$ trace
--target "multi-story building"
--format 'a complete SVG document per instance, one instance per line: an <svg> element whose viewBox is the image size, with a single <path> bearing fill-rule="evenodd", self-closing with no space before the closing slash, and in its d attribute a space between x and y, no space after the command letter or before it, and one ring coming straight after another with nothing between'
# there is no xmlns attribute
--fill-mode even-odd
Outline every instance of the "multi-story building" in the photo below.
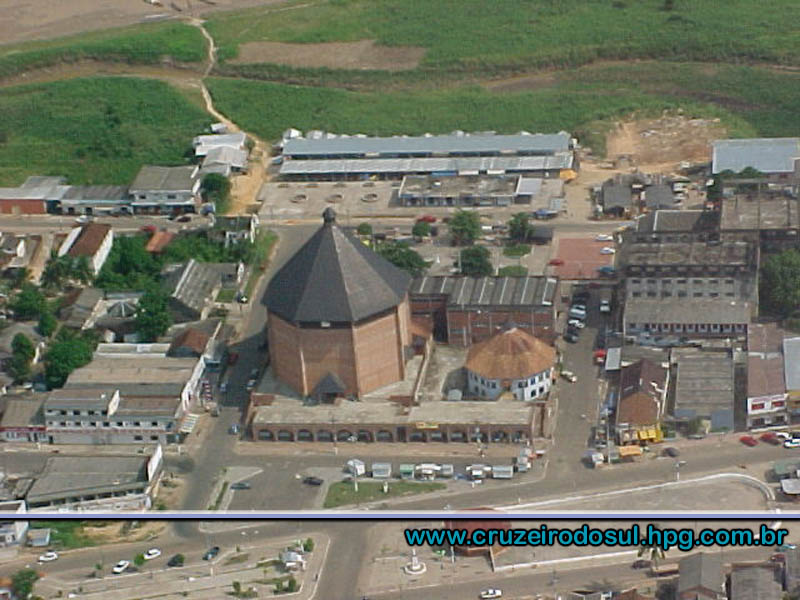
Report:
<svg viewBox="0 0 800 600"><path fill-rule="evenodd" d="M198 175L198 166L179 166L175 167L143 166L132 183L129 190L132 206L135 213L148 214L177 213L194 213L196 209L201 181Z"/></svg>
<svg viewBox="0 0 800 600"><path fill-rule="evenodd" d="M114 236L112 226L98 223L91 223L80 227L74 228L67 236L59 250L59 256L68 255L72 257L86 257L93 274L97 275L105 262L112 248Z"/></svg>
<svg viewBox="0 0 800 600"><path fill-rule="evenodd" d="M0 548L10 546L15 546L24 543L29 524L27 520L12 520L0 520ZM8 514L12 513L20 515L24 515L27 512L25 500L12 500L8 501L0 502L0 513Z"/></svg>
<svg viewBox="0 0 800 600"><path fill-rule="evenodd" d="M788 423L786 385L784 376L783 333L775 324L764 325L752 324L748 333L747 384L747 428L753 428Z"/></svg>

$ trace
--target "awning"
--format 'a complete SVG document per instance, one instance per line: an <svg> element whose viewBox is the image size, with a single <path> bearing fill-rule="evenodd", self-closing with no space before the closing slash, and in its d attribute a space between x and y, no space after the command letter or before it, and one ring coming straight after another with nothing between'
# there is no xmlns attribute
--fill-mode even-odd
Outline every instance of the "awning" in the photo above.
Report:
<svg viewBox="0 0 800 600"><path fill-rule="evenodd" d="M619 446L619 454L622 458L626 457L637 456L642 456L643 452L641 447L637 445L632 445L628 446Z"/></svg>

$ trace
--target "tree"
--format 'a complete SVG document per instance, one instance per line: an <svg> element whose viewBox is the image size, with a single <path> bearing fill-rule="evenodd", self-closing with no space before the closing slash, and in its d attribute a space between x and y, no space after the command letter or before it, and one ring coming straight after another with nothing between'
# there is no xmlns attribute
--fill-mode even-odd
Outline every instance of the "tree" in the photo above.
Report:
<svg viewBox="0 0 800 600"><path fill-rule="evenodd" d="M310 537L305 540L303 544L303 548L304 552L310 553L313 552L314 548L314 540Z"/></svg>
<svg viewBox="0 0 800 600"><path fill-rule="evenodd" d="M232 583L233 593L235 596L239 596L241 593L241 583L238 581L233 581Z"/></svg>
<svg viewBox="0 0 800 600"><path fill-rule="evenodd" d="M477 239L480 235L480 218L478 213L473 211L457 210L449 223L449 227L454 245L459 245L471 243Z"/></svg>
<svg viewBox="0 0 800 600"><path fill-rule="evenodd" d="M169 310L167 297L159 290L149 290L141 297L137 306L136 317L136 329L143 341L154 341L168 330L172 323L172 319Z"/></svg>
<svg viewBox="0 0 800 600"><path fill-rule="evenodd" d="M373 231L372 225L366 222L362 222L357 226L356 230L358 234L364 236L368 236L372 235Z"/></svg>
<svg viewBox="0 0 800 600"><path fill-rule="evenodd" d="M139 569L145 562L144 554L140 553L135 556L133 561L135 566Z"/></svg>
<svg viewBox="0 0 800 600"><path fill-rule="evenodd" d="M514 214L508 223L509 229L509 234L512 239L518 242L525 242L529 240L533 233L533 227L529 220L528 214L522 212Z"/></svg>
<svg viewBox="0 0 800 600"><path fill-rule="evenodd" d="M70 266L70 276L75 279L84 284L89 283L93 278L93 273L87 256L80 256L75 258Z"/></svg>
<svg viewBox="0 0 800 600"><path fill-rule="evenodd" d="M420 275L427 270L428 265L421 255L404 243L387 242L379 245L376 252L396 266L408 272L415 277Z"/></svg>
<svg viewBox="0 0 800 600"><path fill-rule="evenodd" d="M17 598L21 600L26 600L31 596L35 582L38 580L39 576L35 570L31 569L23 569L16 572L12 577L12 589Z"/></svg>
<svg viewBox="0 0 800 600"><path fill-rule="evenodd" d="M657 568L659 560L663 560L665 557L665 552L658 544L652 541L644 540L640 546L638 553L638 558L647 555L653 566ZM653 525L654 528L658 529L658 525Z"/></svg>
<svg viewBox="0 0 800 600"><path fill-rule="evenodd" d="M792 315L800 305L800 252L792 249L768 257L764 263L761 271L760 286L760 294L762 306L768 311L786 318Z"/></svg>
<svg viewBox="0 0 800 600"><path fill-rule="evenodd" d="M83 336L79 336L63 328L59 332L55 342L51 346L45 358L45 377L47 384L51 389L62 387L67 378L72 371L89 363L92 358L93 344Z"/></svg>
<svg viewBox="0 0 800 600"><path fill-rule="evenodd" d="M14 299L11 306L18 320L24 320L37 318L44 309L46 305L44 296L34 284L30 283L25 283L20 291Z"/></svg>
<svg viewBox="0 0 800 600"><path fill-rule="evenodd" d="M50 337L57 327L58 323L53 313L49 310L44 310L40 315L38 325L39 333L45 337Z"/></svg>
<svg viewBox="0 0 800 600"><path fill-rule="evenodd" d="M431 236L431 227L430 223L424 221L420 221L415 223L412 229L412 235L419 238Z"/></svg>
<svg viewBox="0 0 800 600"><path fill-rule="evenodd" d="M35 346L27 336L22 333L17 333L12 341L12 353L21 355L29 360L33 359L35 355Z"/></svg>
<svg viewBox="0 0 800 600"><path fill-rule="evenodd" d="M491 263L489 250L483 246L474 246L463 249L460 254L461 274L469 276L487 276L493 274L494 269Z"/></svg>
<svg viewBox="0 0 800 600"><path fill-rule="evenodd" d="M288 593L292 593L296 591L297 589L297 582L293 575L288 579L287 584L287 591Z"/></svg>
<svg viewBox="0 0 800 600"><path fill-rule="evenodd" d="M203 178L201 185L201 191L206 200L214 203L216 214L223 214L228 211L230 199L231 183L227 178L220 174L214 173L210 173Z"/></svg>

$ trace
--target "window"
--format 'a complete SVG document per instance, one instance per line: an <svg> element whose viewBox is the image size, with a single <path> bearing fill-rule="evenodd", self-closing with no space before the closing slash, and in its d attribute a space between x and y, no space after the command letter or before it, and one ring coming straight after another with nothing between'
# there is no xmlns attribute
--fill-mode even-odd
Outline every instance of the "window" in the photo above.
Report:
<svg viewBox="0 0 800 600"><path fill-rule="evenodd" d="M176 195L174 194L168 194L167 197L168 200L174 200L176 199Z"/></svg>
<svg viewBox="0 0 800 600"><path fill-rule="evenodd" d="M772 402L772 407L777 408L779 408L785 406L785 401L781 400L780 401L776 401Z"/></svg>
<svg viewBox="0 0 800 600"><path fill-rule="evenodd" d="M151 441L158 441L159 437L156 435L151 435L150 438Z"/></svg>
<svg viewBox="0 0 800 600"><path fill-rule="evenodd" d="M678 297L685 297L687 296L687 292L684 290L680 290L677 294Z"/></svg>
<svg viewBox="0 0 800 600"><path fill-rule="evenodd" d="M702 292L694 292L693 295L695 298L704 296Z"/></svg>
<svg viewBox="0 0 800 600"><path fill-rule="evenodd" d="M97 422L93 421L91 421L90 423L89 421L89 426L93 427L97 427Z"/></svg>
<svg viewBox="0 0 800 600"><path fill-rule="evenodd" d="M60 415L65 416L67 415L67 411L65 410L61 410L60 413Z"/></svg>
<svg viewBox="0 0 800 600"><path fill-rule="evenodd" d="M73 410L72 413L73 416L79 416L80 414L80 410Z"/></svg>
<svg viewBox="0 0 800 600"><path fill-rule="evenodd" d="M141 426L141 422L137 422L139 421L135 422L134 421L134 425L135 427L139 427Z"/></svg>
<svg viewBox="0 0 800 600"><path fill-rule="evenodd" d="M123 427L124 423L120 421L118 421L117 423L116 421L116 426L121 427Z"/></svg>
<svg viewBox="0 0 800 600"><path fill-rule="evenodd" d="M717 292L710 292L709 296L713 298L719 297L719 293Z"/></svg>
<svg viewBox="0 0 800 600"><path fill-rule="evenodd" d="M62 422L61 421L60 426L65 427L67 426L67 422Z"/></svg>
<svg viewBox="0 0 800 600"><path fill-rule="evenodd" d="M140 200L144 200L146 199L146 195L144 194L140 194L139 197Z"/></svg>
<svg viewBox="0 0 800 600"><path fill-rule="evenodd" d="M641 297L641 292L640 292L637 291L632 293L632 297L637 298Z"/></svg>
<svg viewBox="0 0 800 600"><path fill-rule="evenodd" d="M157 421L152 421L151 424L153 427L157 427L159 425Z"/></svg>
<svg viewBox="0 0 800 600"><path fill-rule="evenodd" d="M137 441L143 441L143 436L139 435L135 435L137 436L134 436L134 440Z"/></svg>
<svg viewBox="0 0 800 600"><path fill-rule="evenodd" d="M662 290L662 297L671 297L673 292L664 290L663 292Z"/></svg>
<svg viewBox="0 0 800 600"><path fill-rule="evenodd" d="M757 403L753 403L751 409L754 410L763 410L765 406L765 403L761 402Z"/></svg>
<svg viewBox="0 0 800 600"><path fill-rule="evenodd" d="M110 422L106 421L103 422L103 427L110 427Z"/></svg>
<svg viewBox="0 0 800 600"><path fill-rule="evenodd" d="M656 292L654 291L648 291L647 294L648 297L653 298L657 296Z"/></svg>
<svg viewBox="0 0 800 600"><path fill-rule="evenodd" d="M522 381L521 380L518 384L518 388L520 389L524 389L526 386L526 382Z"/></svg>

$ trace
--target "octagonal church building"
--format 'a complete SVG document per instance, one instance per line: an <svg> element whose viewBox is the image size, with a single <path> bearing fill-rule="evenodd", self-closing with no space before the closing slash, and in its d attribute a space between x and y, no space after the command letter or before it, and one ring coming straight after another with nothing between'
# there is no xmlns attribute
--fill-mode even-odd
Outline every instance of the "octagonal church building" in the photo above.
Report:
<svg viewBox="0 0 800 600"><path fill-rule="evenodd" d="M274 276L268 285L264 300L268 315L267 333L273 373L300 395L326 402L341 396L358 397L405 378L406 360L412 355L408 292L411 276L366 247L359 239L338 227L334 210L328 207L323 214L323 224Z"/></svg>

